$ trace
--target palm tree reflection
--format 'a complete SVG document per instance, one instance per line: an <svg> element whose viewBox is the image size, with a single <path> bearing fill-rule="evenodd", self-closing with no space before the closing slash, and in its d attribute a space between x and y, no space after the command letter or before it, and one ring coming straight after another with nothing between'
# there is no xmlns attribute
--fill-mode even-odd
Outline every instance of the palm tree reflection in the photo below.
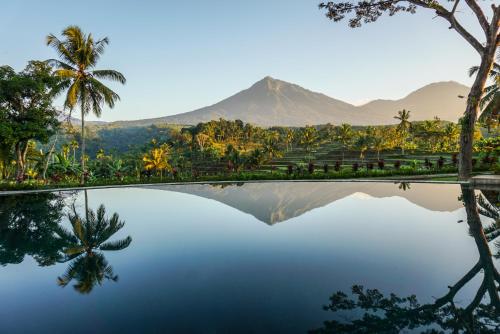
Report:
<svg viewBox="0 0 500 334"><path fill-rule="evenodd" d="M86 206L86 218L80 217L73 205L73 212L68 215L71 226L71 231L60 226L57 233L61 238L66 241L66 247L62 250L63 262L71 261L66 271L62 276L58 277L58 284L63 287L75 280L74 288L81 293L90 293L96 284L102 285L105 280L117 281L118 277L114 272L104 256L103 251L116 251L124 249L128 247L132 240L130 236L116 241L107 241L123 227L125 223L119 220L118 214L114 213L111 218L106 218L106 211L104 205L101 205L95 213Z"/></svg>
<svg viewBox="0 0 500 334"><path fill-rule="evenodd" d="M465 275L452 286L448 286L449 292L429 304L420 304L416 296L400 297L394 294L387 296L383 295L378 289L366 289L358 285L353 286L351 297L340 290L330 297L330 303L323 308L340 316L346 312L362 316L354 320L348 321L341 321L333 320L324 322L324 327L310 331L310 333L397 333L407 330L418 330L423 333L442 333L437 328L455 333L500 333L500 300L499 296L500 282L500 275L494 264L489 245L492 241L500 249L500 241L493 241L500 236L500 213L497 202L491 203L482 194L477 197L473 188L462 185L462 198L466 211L470 234L474 238L479 254L479 260ZM464 307L460 307L455 301L457 294L480 273L482 273L481 283L473 299ZM492 223L483 228L480 215L493 219ZM500 250L494 257L500 257Z"/></svg>
<svg viewBox="0 0 500 334"><path fill-rule="evenodd" d="M411 183L407 182L400 182L396 184L399 184L398 189L405 191L410 190L411 188Z"/></svg>

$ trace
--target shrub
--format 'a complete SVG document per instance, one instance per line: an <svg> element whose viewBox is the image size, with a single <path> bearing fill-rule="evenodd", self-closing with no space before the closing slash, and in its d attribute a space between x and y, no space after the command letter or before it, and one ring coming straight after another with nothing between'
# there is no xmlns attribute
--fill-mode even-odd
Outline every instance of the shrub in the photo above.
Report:
<svg viewBox="0 0 500 334"><path fill-rule="evenodd" d="M340 172L341 167L341 163L340 161L336 161L334 165L334 170L338 172L339 170Z"/></svg>
<svg viewBox="0 0 500 334"><path fill-rule="evenodd" d="M477 159L472 159L472 165L475 166L477 165Z"/></svg>
<svg viewBox="0 0 500 334"><path fill-rule="evenodd" d="M352 171L355 172L357 172L359 169L359 165L356 161L355 163L353 163L352 167Z"/></svg>
<svg viewBox="0 0 500 334"><path fill-rule="evenodd" d="M396 169L400 169L401 165L401 161L397 160L396 162L395 160L394 167Z"/></svg>
<svg viewBox="0 0 500 334"><path fill-rule="evenodd" d="M323 166L323 170L325 174L329 172L329 166L326 162Z"/></svg>
<svg viewBox="0 0 500 334"><path fill-rule="evenodd" d="M374 164L372 163L368 163L366 164L367 170L373 170L374 166Z"/></svg>
<svg viewBox="0 0 500 334"><path fill-rule="evenodd" d="M382 160L379 160L377 163L379 169L382 170L385 168L385 162L382 158Z"/></svg>
<svg viewBox="0 0 500 334"><path fill-rule="evenodd" d="M451 159L454 166L457 166L458 164L458 155L457 153L453 153Z"/></svg>
<svg viewBox="0 0 500 334"><path fill-rule="evenodd" d="M483 156L482 155L481 162L484 164L489 164L491 165L496 162L496 158L489 155L489 153L487 154Z"/></svg>
<svg viewBox="0 0 500 334"><path fill-rule="evenodd" d="M293 173L293 165L291 164L290 163L287 167L287 173L288 175L292 175Z"/></svg>

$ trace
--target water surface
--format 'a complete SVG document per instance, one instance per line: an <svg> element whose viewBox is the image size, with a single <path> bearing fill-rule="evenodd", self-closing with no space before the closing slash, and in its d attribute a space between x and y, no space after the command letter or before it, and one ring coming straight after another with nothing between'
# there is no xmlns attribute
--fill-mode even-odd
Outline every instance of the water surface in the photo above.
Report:
<svg viewBox="0 0 500 334"><path fill-rule="evenodd" d="M471 227L478 227L473 210L480 210L482 225L486 228L492 221L481 208L488 204L495 210L499 194L494 191L462 189L459 185L306 182L302 183L258 183L223 185L181 185L144 188L111 189L0 197L0 297L0 333L102 333L106 332L217 333L302 333L323 328L325 321L338 320L348 323L363 314L363 310L333 312L322 309L336 291L350 292L353 285L359 284L387 295L392 292L402 297L416 295L421 305L434 303L479 263L483 266L455 295L454 304L457 309L467 307L474 299L499 261L493 256L498 251L492 235L488 238L484 229L471 233ZM129 235L132 241L116 251L95 249L91 255L85 253L68 256L69 241L60 234L59 225L72 232L67 216L73 212L73 204L76 213L84 219L86 206L93 211L103 204L108 218L117 213L124 226L108 238L107 242L125 240ZM487 288L474 310L496 302ZM497 313L491 313L489 321L493 333L500 322ZM422 328L450 329L431 321ZM63 278L69 267L74 275ZM483 198L477 201L471 193Z"/></svg>

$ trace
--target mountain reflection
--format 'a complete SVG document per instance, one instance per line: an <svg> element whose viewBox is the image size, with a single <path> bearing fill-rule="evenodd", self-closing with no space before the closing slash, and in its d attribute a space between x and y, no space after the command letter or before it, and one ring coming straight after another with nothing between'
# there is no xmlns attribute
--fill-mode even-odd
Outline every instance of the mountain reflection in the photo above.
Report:
<svg viewBox="0 0 500 334"><path fill-rule="evenodd" d="M320 208L358 193L362 193L375 198L402 197L419 206L434 211L454 211L461 208L461 204L457 199L459 195L459 190L457 186L452 184L412 184L405 182L396 184L390 183L356 182L268 182L261 183L251 182L249 183L233 183L186 185L157 185L145 187L151 189L184 193L215 200L243 212L250 214L259 220L269 225L274 225L302 215L315 209Z"/></svg>
<svg viewBox="0 0 500 334"><path fill-rule="evenodd" d="M78 214L74 205L72 213L68 214L68 218L71 225L71 230L66 229L60 225L57 229L57 233L61 239L65 241L65 245L61 252L62 262L71 261L66 271L62 276L58 277L58 284L63 287L67 286L71 281L75 280L74 289L81 293L90 293L96 284L101 285L104 280L118 281L118 277L114 272L104 256L103 251L118 251L127 248L130 244L132 240L130 235L123 239L112 241L108 241L112 236L122 229L125 223L119 220L119 216L116 212L109 219L106 215L105 207L101 204L95 213L88 208L87 194L85 190L85 217L83 218Z"/></svg>
<svg viewBox="0 0 500 334"><path fill-rule="evenodd" d="M430 304L420 304L415 295L402 297L392 294L386 296L377 289L366 289L358 284L352 287L351 296L341 291L334 293L330 298L330 303L323 309L333 312L337 318L350 314L360 315L356 319L348 321L333 320L325 321L322 328L311 330L310 333L397 333L407 331L416 331L422 333L440 333L444 332L463 333L500 333L500 275L494 263L493 258L500 258L500 241L495 241L500 235L500 212L498 200L498 192L483 192L477 197L475 190L462 184L461 189L461 198L465 207L470 234L474 239L479 255L478 262L462 277L453 285L448 287L449 291ZM460 306L456 299L458 293L476 277L480 275L480 284L472 300L464 306ZM484 216L490 220L487 226L483 226L480 215ZM493 255L489 244L497 248L497 253Z"/></svg>

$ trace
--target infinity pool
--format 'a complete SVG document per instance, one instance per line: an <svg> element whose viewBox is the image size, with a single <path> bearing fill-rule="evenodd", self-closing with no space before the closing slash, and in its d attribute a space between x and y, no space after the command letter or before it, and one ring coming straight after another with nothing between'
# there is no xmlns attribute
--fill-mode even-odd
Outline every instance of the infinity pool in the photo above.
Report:
<svg viewBox="0 0 500 334"><path fill-rule="evenodd" d="M0 333L308 333L349 333L361 328L363 333L419 333L428 329L467 332L465 324L493 333L500 331L497 259L500 224L498 216L498 190L480 190L458 185L370 183L294 182L210 185L178 185L65 192L0 197ZM373 313L357 304L357 295L364 295L366 304L385 306ZM419 304L390 299L390 292L401 298L414 295ZM367 311L373 315L371 320L357 322ZM104 219L99 223L98 207L105 207ZM387 309L399 311L398 316L387 314ZM91 211L88 218L85 213L86 206ZM86 224L95 217L96 224Z"/></svg>

